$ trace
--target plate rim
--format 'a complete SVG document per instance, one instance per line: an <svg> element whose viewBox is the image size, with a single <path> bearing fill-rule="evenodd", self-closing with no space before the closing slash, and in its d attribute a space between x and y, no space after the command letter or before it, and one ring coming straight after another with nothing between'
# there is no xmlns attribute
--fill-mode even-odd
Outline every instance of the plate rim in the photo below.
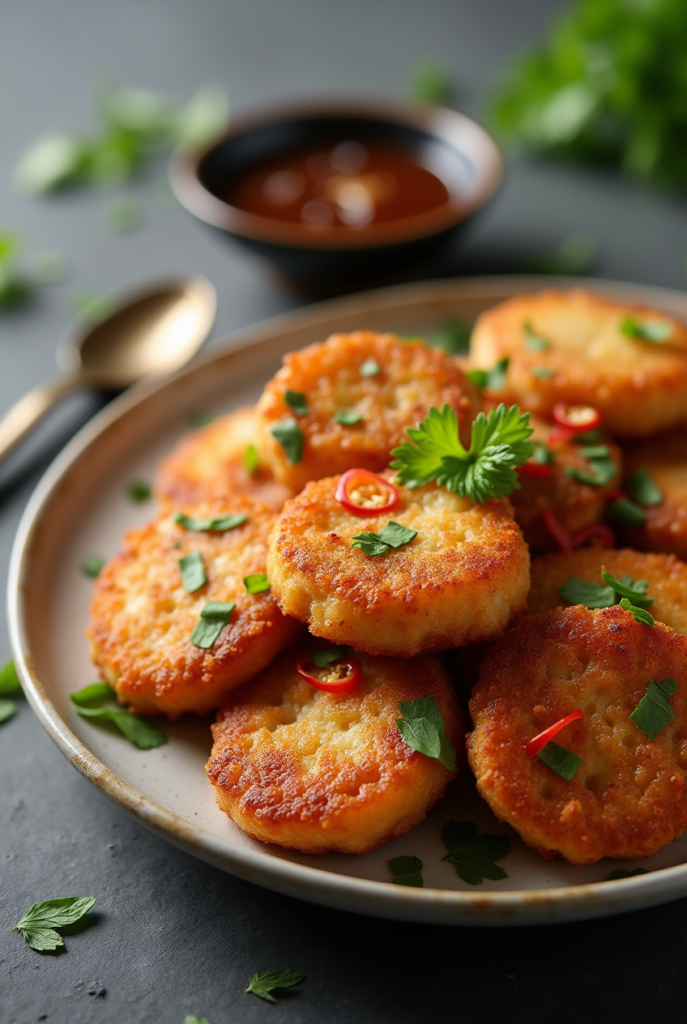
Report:
<svg viewBox="0 0 687 1024"><path fill-rule="evenodd" d="M491 276L418 282L364 292L281 313L233 332L173 375L140 383L112 401L77 432L45 471L24 509L13 545L8 575L7 602L10 639L14 660L26 696L41 725L64 756L96 788L154 832L189 853L239 877L289 895L334 907L385 917L445 924L514 925L580 919L633 910L671 900L687 894L687 862L625 879L539 889L499 891L420 889L345 875L277 857L258 847L227 847L221 838L197 826L193 828L181 817L150 798L107 768L71 730L49 697L33 663L25 625L27 616L23 600L31 546L45 510L62 480L83 453L121 417L186 376L291 329L312 327L365 306L383 307L400 298L414 303L445 294L532 291L548 288L583 288L597 292L634 293L634 300L659 305L679 299L687 303L687 296L678 290L606 279L524 275Z"/></svg>

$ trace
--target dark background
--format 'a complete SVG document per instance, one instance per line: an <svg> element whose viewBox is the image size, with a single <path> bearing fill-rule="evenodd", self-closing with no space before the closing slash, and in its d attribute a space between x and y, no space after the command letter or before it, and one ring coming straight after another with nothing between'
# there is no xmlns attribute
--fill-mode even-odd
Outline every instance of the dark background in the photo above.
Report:
<svg viewBox="0 0 687 1024"><path fill-rule="evenodd" d="M628 1021L685 1015L686 902L586 924L501 930L435 928L361 918L300 903L238 881L174 849L103 799L60 757L23 701L17 717L0 728L0 1023L181 1024L186 1013L207 1017L211 1024L246 1022L484 1021L501 1018L529 1022ZM327 94L403 96L411 63L421 56L437 57L450 69L458 85L458 106L479 116L489 89L509 55L543 35L553 13L564 5L538 0L252 0L116 0L3 0L0 4L0 229L18 229L25 236L27 258L45 249L59 249L69 260L70 277L25 311L0 315L0 412L36 382L53 374L55 345L71 319L70 303L79 291L110 291L176 272L202 272L215 283L221 304L212 340L299 303L276 288L253 261L161 198L162 165L126 191L142 200L145 220L136 233L114 236L104 224L108 192L85 192L37 200L20 196L11 185L12 166L31 141L54 128L94 129L96 87L104 79L186 96L208 81L227 86L236 113L275 99ZM522 160L510 164L505 187L465 247L455 271L464 274L518 270L574 232L589 235L598 245L597 275L684 288L686 201L661 196L607 174ZM67 437L103 402L100 395L74 397L0 471L0 563L5 571L18 519L38 476ZM40 957L7 929L33 901L64 894L95 895L99 899L89 927L69 939L67 953ZM306 973L306 983L272 1007L242 993L252 972L282 965ZM5 631L0 632L1 661L10 655Z"/></svg>

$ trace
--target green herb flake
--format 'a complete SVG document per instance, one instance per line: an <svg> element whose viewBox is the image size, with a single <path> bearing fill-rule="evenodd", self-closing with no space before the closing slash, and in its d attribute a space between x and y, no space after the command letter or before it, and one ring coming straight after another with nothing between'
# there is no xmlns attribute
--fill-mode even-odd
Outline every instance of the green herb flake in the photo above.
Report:
<svg viewBox="0 0 687 1024"><path fill-rule="evenodd" d="M640 468L631 475L627 481L626 488L631 499L639 505L645 507L653 507L662 503L664 499L663 493L655 483L646 468Z"/></svg>
<svg viewBox="0 0 687 1024"><path fill-rule="evenodd" d="M548 379L555 375L556 371L548 367L538 366L532 368L531 373L536 379Z"/></svg>
<svg viewBox="0 0 687 1024"><path fill-rule="evenodd" d="M639 320L634 317L628 316L623 319L620 325L620 330L622 334L630 338L656 344L663 344L670 338L673 332L673 325L667 321L657 320Z"/></svg>
<svg viewBox="0 0 687 1024"><path fill-rule="evenodd" d="M608 518L611 523L619 527L632 528L637 528L643 526L647 520L647 515L646 511L634 502L627 498L619 498L612 502L608 509Z"/></svg>
<svg viewBox="0 0 687 1024"><path fill-rule="evenodd" d="M65 133L55 133L42 138L32 145L22 158L15 170L15 180L19 187L30 194L40 194L76 183L87 171L89 159L89 149L87 143L77 136Z"/></svg>
<svg viewBox="0 0 687 1024"><path fill-rule="evenodd" d="M647 596L646 592L649 586L649 582L644 579L634 580L628 576L624 576L619 579L607 572L605 566L602 566L601 571L602 578L607 585L613 589L618 598L624 597L630 600L639 607L646 607L653 603L654 598Z"/></svg>
<svg viewBox="0 0 687 1024"><path fill-rule="evenodd" d="M450 821L442 829L442 838L448 851L443 860L453 864L459 877L468 884L474 886L482 884L484 880L498 881L508 877L507 872L495 862L506 857L510 849L510 836L483 833L478 835L474 823Z"/></svg>
<svg viewBox="0 0 687 1024"><path fill-rule="evenodd" d="M212 601L206 603L200 614L200 618L193 630L190 640L193 645L202 649L208 649L212 648L224 627L228 624L230 617L236 606L236 602L220 602Z"/></svg>
<svg viewBox="0 0 687 1024"><path fill-rule="evenodd" d="M638 623L653 627L655 623L653 616L646 610L633 604L628 598L623 597L619 603L621 608L630 612Z"/></svg>
<svg viewBox="0 0 687 1024"><path fill-rule="evenodd" d="M603 439L603 430L601 427L597 427L576 435L572 439L573 443L580 445L595 444L601 442Z"/></svg>
<svg viewBox="0 0 687 1024"><path fill-rule="evenodd" d="M194 1015L187 1015L184 1019L184 1024L209 1024L208 1018L199 1018Z"/></svg>
<svg viewBox="0 0 687 1024"><path fill-rule="evenodd" d="M546 765L549 769L562 778L570 782L582 764L582 759L551 739L537 754L537 760Z"/></svg>
<svg viewBox="0 0 687 1024"><path fill-rule="evenodd" d="M132 481L127 485L126 492L130 501L135 504L141 504L146 502L151 499L152 493L151 488L148 483L141 481Z"/></svg>
<svg viewBox="0 0 687 1024"><path fill-rule="evenodd" d="M184 590L189 593L194 593L207 584L207 576L201 552L197 550L193 550L179 559L178 563L181 575Z"/></svg>
<svg viewBox="0 0 687 1024"><path fill-rule="evenodd" d="M559 595L571 604L576 605L583 605L590 609L606 608L615 605L618 599L613 589L609 586L583 580L572 576L558 590Z"/></svg>
<svg viewBox="0 0 687 1024"><path fill-rule="evenodd" d="M1 724L11 719L16 713L17 709L17 705L16 701L2 698L0 701L0 724Z"/></svg>
<svg viewBox="0 0 687 1024"><path fill-rule="evenodd" d="M317 649L311 652L310 658L317 667L323 668L347 656L352 649L346 645L330 645L324 648Z"/></svg>
<svg viewBox="0 0 687 1024"><path fill-rule="evenodd" d="M305 394L297 391L285 390L284 397L285 402L296 415L306 416L309 411Z"/></svg>
<svg viewBox="0 0 687 1024"><path fill-rule="evenodd" d="M164 745L168 740L163 730L152 722L120 708L115 703L115 694L106 683L93 683L70 695L71 700L76 706L77 713L82 717L112 724L130 742L139 749L151 749ZM109 707L103 702L110 701Z"/></svg>
<svg viewBox="0 0 687 1024"><path fill-rule="evenodd" d="M378 538L378 534L366 531L353 537L351 546L360 550L368 556L373 557L384 554L389 550L389 546Z"/></svg>
<svg viewBox="0 0 687 1024"><path fill-rule="evenodd" d="M98 577L105 564L105 560L99 556L91 555L86 558L81 564L80 569L83 575L89 578L94 579Z"/></svg>
<svg viewBox="0 0 687 1024"><path fill-rule="evenodd" d="M423 864L422 860L415 856L400 856L390 860L388 863L393 876L393 884L421 888L424 884L422 876Z"/></svg>
<svg viewBox="0 0 687 1024"><path fill-rule="evenodd" d="M530 273L572 276L588 273L593 267L597 258L597 247L593 240L584 235L573 234L565 238L557 248L551 252L540 254L528 261L527 269Z"/></svg>
<svg viewBox="0 0 687 1024"><path fill-rule="evenodd" d="M304 974L284 969L276 969L266 971L260 974L253 974L250 979L249 986L245 991L269 1002L277 1002L272 992L293 987L301 983L306 978Z"/></svg>
<svg viewBox="0 0 687 1024"><path fill-rule="evenodd" d="M302 459L304 443L304 437L295 419L288 417L275 425L270 431L284 451L288 461L292 465L300 463Z"/></svg>
<svg viewBox="0 0 687 1024"><path fill-rule="evenodd" d="M337 423L348 426L357 424L363 421L363 416L359 411L350 409L348 410L341 410L337 412L334 418Z"/></svg>
<svg viewBox="0 0 687 1024"><path fill-rule="evenodd" d="M233 529L245 523L248 519L247 514L232 514L224 517L208 518L200 518L187 515L183 513L175 513L174 517L174 521L185 529L197 532L225 532Z"/></svg>
<svg viewBox="0 0 687 1024"><path fill-rule="evenodd" d="M419 60L412 66L409 76L409 87L410 95L420 101L432 104L446 104L451 98L452 88L450 76L443 64L436 60L427 58Z"/></svg>
<svg viewBox="0 0 687 1024"><path fill-rule="evenodd" d="M505 384L510 361L509 357L503 357L495 366L489 370L476 369L468 371L467 375L470 380L481 390L487 389L494 392L501 391Z"/></svg>
<svg viewBox="0 0 687 1024"><path fill-rule="evenodd" d="M10 660L0 670L0 696L5 697L12 696L21 692L21 685L17 671L14 662Z"/></svg>
<svg viewBox="0 0 687 1024"><path fill-rule="evenodd" d="M605 486L614 478L617 472L617 466L611 457L609 447L604 444L584 444L580 446L581 455L589 462L589 471L581 470L571 466L566 467L566 474L579 482L593 486Z"/></svg>
<svg viewBox="0 0 687 1024"><path fill-rule="evenodd" d="M526 348L530 350L539 352L551 349L551 342L541 335L537 333L530 321L524 321L522 326L525 339Z"/></svg>
<svg viewBox="0 0 687 1024"><path fill-rule="evenodd" d="M214 414L207 412L200 411L194 413L191 417L191 425L196 429L201 429L213 422L214 422L215 418Z"/></svg>
<svg viewBox="0 0 687 1024"><path fill-rule="evenodd" d="M243 464L246 471L250 477L254 477L260 465L260 459L256 447L251 443L246 449L243 458Z"/></svg>
<svg viewBox="0 0 687 1024"><path fill-rule="evenodd" d="M672 677L667 677L661 682L650 681L647 685L645 694L633 712L629 716L634 722L648 737L651 742L668 726L675 716L675 711L667 699L678 691L678 685Z"/></svg>
<svg viewBox="0 0 687 1024"><path fill-rule="evenodd" d="M139 203L135 199L122 197L112 200L105 209L106 225L115 233L125 233L135 230L141 225L143 218L143 213Z"/></svg>
<svg viewBox="0 0 687 1024"><path fill-rule="evenodd" d="M544 442L536 440L532 442L534 451L532 458L534 463L542 465L552 465L555 461L555 455L551 448Z"/></svg>
<svg viewBox="0 0 687 1024"><path fill-rule="evenodd" d="M362 363L359 369L360 375L364 377L373 377L377 375L381 372L381 368L377 362L373 359L369 358Z"/></svg>
<svg viewBox="0 0 687 1024"><path fill-rule="evenodd" d="M445 735L445 725L440 710L434 697L429 696L408 702L399 701L398 706L404 717L396 720L396 724L404 740L413 750L437 760L450 772L456 772L456 754L454 746Z"/></svg>
<svg viewBox="0 0 687 1024"><path fill-rule="evenodd" d="M29 907L20 920L11 930L17 930L32 949L40 952L53 951L64 946L63 938L56 930L75 924L89 912L96 902L96 898L86 898L69 897L47 900Z"/></svg>
<svg viewBox="0 0 687 1024"><path fill-rule="evenodd" d="M632 869L617 869L611 872L608 880L616 880L647 874L647 870L641 867L639 867Z"/></svg>
<svg viewBox="0 0 687 1024"><path fill-rule="evenodd" d="M431 348L440 348L450 355L466 354L469 350L472 326L464 321L460 320L451 320L443 324L439 329L428 336L426 340L427 346Z"/></svg>
<svg viewBox="0 0 687 1024"><path fill-rule="evenodd" d="M270 584L266 574L262 573L256 573L243 578L243 582L247 593L252 595L270 591Z"/></svg>
<svg viewBox="0 0 687 1024"><path fill-rule="evenodd" d="M369 556L374 556L383 554L391 548L397 549L411 543L419 532L408 528L390 520L378 533L365 532L353 537L351 546L359 549Z"/></svg>

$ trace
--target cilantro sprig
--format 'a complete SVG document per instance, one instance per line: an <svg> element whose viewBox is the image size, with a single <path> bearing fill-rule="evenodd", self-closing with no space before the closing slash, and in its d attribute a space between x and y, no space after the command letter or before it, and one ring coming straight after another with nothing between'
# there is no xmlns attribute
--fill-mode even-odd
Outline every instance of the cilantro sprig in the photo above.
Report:
<svg viewBox="0 0 687 1024"><path fill-rule="evenodd" d="M675 716L675 712L668 699L678 691L678 685L672 677L668 677L661 682L651 681L647 684L645 693L637 706L629 716L635 723L648 737L651 742L668 726Z"/></svg>
<svg viewBox="0 0 687 1024"><path fill-rule="evenodd" d="M410 543L417 536L418 531L405 527L393 521L389 521L378 533L366 531L353 537L351 546L360 550L371 557L386 553L390 548L397 549Z"/></svg>
<svg viewBox="0 0 687 1024"><path fill-rule="evenodd" d="M245 991L269 1002L276 1002L273 992L293 987L301 983L306 978L304 974L284 969L272 969L259 974L253 974L250 979L248 987Z"/></svg>
<svg viewBox="0 0 687 1024"><path fill-rule="evenodd" d="M39 952L54 951L64 946L64 940L57 930L76 923L88 913L96 902L96 898L91 897L85 898L68 897L45 900L29 907L20 920L11 930L17 930L31 948Z"/></svg>
<svg viewBox="0 0 687 1024"><path fill-rule="evenodd" d="M591 582L571 576L558 591L559 595L572 604L581 604L590 609L606 608L619 604L624 597L636 607L644 608L653 603L654 598L647 595L649 581L643 579L634 580L628 575L616 578L606 571L605 566L601 566L602 584Z"/></svg>
<svg viewBox="0 0 687 1024"><path fill-rule="evenodd" d="M459 877L467 883L474 886L482 884L484 879L498 881L508 877L507 872L494 862L502 859L509 853L511 839L507 836L484 833L478 835L475 823L449 821L443 828L442 837L448 851L443 860L453 864Z"/></svg>
<svg viewBox="0 0 687 1024"><path fill-rule="evenodd" d="M509 407L501 404L486 415L481 412L473 422L470 448L466 450L459 438L456 412L446 404L441 411L433 407L419 427L408 429L409 440L391 452L394 457L391 468L397 471L399 482L414 489L434 480L441 486L479 503L504 496L519 488L516 468L533 456L534 446L528 439L533 432L529 424L529 413L522 414L516 405Z"/></svg>
<svg viewBox="0 0 687 1024"><path fill-rule="evenodd" d="M456 752L452 743L445 735L445 726L440 710L434 697L429 696L407 702L399 701L398 706L404 718L396 720L396 724L405 742L414 750L437 760L452 773L456 768Z"/></svg>

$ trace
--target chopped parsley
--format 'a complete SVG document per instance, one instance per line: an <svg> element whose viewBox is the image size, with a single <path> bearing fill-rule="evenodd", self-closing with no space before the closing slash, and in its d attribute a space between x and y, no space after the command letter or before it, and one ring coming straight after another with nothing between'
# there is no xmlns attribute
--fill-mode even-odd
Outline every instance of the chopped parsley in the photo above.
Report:
<svg viewBox="0 0 687 1024"><path fill-rule="evenodd" d="M366 377L372 377L377 375L381 372L381 368L377 362L372 358L367 358L361 365L359 369L361 376Z"/></svg>
<svg viewBox="0 0 687 1024"><path fill-rule="evenodd" d="M80 569L83 575L89 578L94 579L98 577L105 564L105 560L99 556L91 555L86 558L81 564Z"/></svg>
<svg viewBox="0 0 687 1024"><path fill-rule="evenodd" d="M446 404L441 411L431 408L427 417L418 427L406 430L410 440L393 450L391 468L397 471L399 483L415 488L434 480L441 486L479 503L504 496L519 488L516 467L524 464L533 455L534 447L528 439L533 432L529 424L529 413L521 414L516 404L508 408L502 404L487 414L480 413L473 422L470 448L466 450L460 442L456 412Z"/></svg>
<svg viewBox="0 0 687 1024"><path fill-rule="evenodd" d="M373 557L385 553L391 548L397 549L410 543L417 535L418 531L407 528L393 521L389 521L378 533L364 532L353 537L351 546L359 549L369 556Z"/></svg>
<svg viewBox="0 0 687 1024"><path fill-rule="evenodd" d="M17 930L31 948L40 952L53 951L64 946L64 940L57 930L76 923L89 912L96 902L96 898L87 898L67 897L63 898L45 900L29 907L20 920L11 930Z"/></svg>
<svg viewBox="0 0 687 1024"><path fill-rule="evenodd" d="M545 442L534 440L532 443L534 449L532 459L534 463L542 465L552 465L555 461L555 456L553 451Z"/></svg>
<svg viewBox="0 0 687 1024"><path fill-rule="evenodd" d="M619 579L607 572L605 566L602 566L601 571L602 578L607 585L612 588L617 596L627 598L638 606L645 607L653 603L654 598L647 596L646 592L649 586L649 582L644 579L634 580L628 576L624 576Z"/></svg>
<svg viewBox="0 0 687 1024"><path fill-rule="evenodd" d="M389 867L393 876L393 884L421 888L424 884L422 876L423 864L422 860L415 856L399 856L389 861Z"/></svg>
<svg viewBox="0 0 687 1024"><path fill-rule="evenodd" d="M537 760L546 765L549 769L562 778L569 781L573 778L582 763L582 759L551 739L537 754Z"/></svg>
<svg viewBox="0 0 687 1024"><path fill-rule="evenodd" d="M228 624L230 617L236 606L236 602L223 602L211 601L206 603L200 613L200 617L194 628L190 638L191 643L195 646L202 649L208 649L212 648L224 627Z"/></svg>
<svg viewBox="0 0 687 1024"><path fill-rule="evenodd" d="M435 332L428 336L426 342L429 347L442 349L450 355L456 355L462 353L466 353L469 349L472 326L461 320L453 320L445 323Z"/></svg>
<svg viewBox="0 0 687 1024"><path fill-rule="evenodd" d="M655 483L646 468L640 468L633 473L627 481L626 488L631 499L639 505L645 507L652 507L661 504L664 499L663 493Z"/></svg>
<svg viewBox="0 0 687 1024"><path fill-rule="evenodd" d="M550 349L551 345L550 341L536 332L530 321L527 320L523 322L523 331L525 338L525 344L528 349L532 351L546 351Z"/></svg>
<svg viewBox="0 0 687 1024"><path fill-rule="evenodd" d="M450 772L456 771L456 754L454 746L445 735L445 725L440 710L434 697L430 696L407 702L399 701L398 706L404 718L396 720L396 724L405 742L414 750L429 757L436 759Z"/></svg>
<svg viewBox="0 0 687 1024"><path fill-rule="evenodd" d="M245 523L248 519L247 514L232 514L224 517L206 518L200 518L187 515L183 513L175 513L174 517L174 521L185 529L197 532L223 532L231 530Z"/></svg>
<svg viewBox="0 0 687 1024"><path fill-rule="evenodd" d="M566 467L566 474L579 482L595 486L604 486L610 482L617 472L617 465L612 459L609 447L604 444L580 444L580 451L582 455L588 462L590 467L589 471L580 470L574 467Z"/></svg>
<svg viewBox="0 0 687 1024"><path fill-rule="evenodd" d="M260 459L256 447L251 443L246 449L243 458L243 465L249 476L254 477L260 465Z"/></svg>
<svg viewBox="0 0 687 1024"><path fill-rule="evenodd" d="M304 443L304 437L295 419L289 416L271 428L271 433L283 449L289 463L293 465L300 463L302 459Z"/></svg>
<svg viewBox="0 0 687 1024"><path fill-rule="evenodd" d="M247 593L252 595L270 591L270 583L265 573L256 573L243 578L243 582Z"/></svg>
<svg viewBox="0 0 687 1024"><path fill-rule="evenodd" d="M129 499L132 503L139 504L146 502L151 498L152 491L148 483L141 481L133 481L127 485L126 492Z"/></svg>
<svg viewBox="0 0 687 1024"><path fill-rule="evenodd" d="M608 880L617 880L637 876L648 873L647 870L641 867L638 867L633 869L616 869L610 873Z"/></svg>
<svg viewBox="0 0 687 1024"><path fill-rule="evenodd" d="M648 517L644 509L628 498L619 498L612 502L608 510L608 520L616 526L631 528L637 528L643 526L646 522Z"/></svg>
<svg viewBox="0 0 687 1024"><path fill-rule="evenodd" d="M478 835L475 823L449 821L442 829L442 838L448 851L443 860L453 864L459 877L469 885L480 885L485 879L495 881L501 880L508 877L507 872L495 862L504 858L510 850L510 837L485 833Z"/></svg>
<svg viewBox="0 0 687 1024"><path fill-rule="evenodd" d="M481 390L486 389L493 391L499 391L504 387L510 361L509 357L504 357L496 363L494 367L489 370L476 369L468 371L467 377Z"/></svg>
<svg viewBox="0 0 687 1024"><path fill-rule="evenodd" d="M246 993L251 993L266 1001L274 1003L276 1000L273 994L277 990L291 988L301 983L306 978L304 974L284 969L272 969L259 974L252 974Z"/></svg>
<svg viewBox="0 0 687 1024"><path fill-rule="evenodd" d="M194 593L207 584L207 576L201 552L197 550L193 550L179 559L178 563L181 575L183 588L189 593Z"/></svg>
<svg viewBox="0 0 687 1024"><path fill-rule="evenodd" d="M284 394L284 398L285 402L296 415L307 415L309 411L305 394L300 392L287 389Z"/></svg>
<svg viewBox="0 0 687 1024"><path fill-rule="evenodd" d="M650 681L647 685L645 694L633 712L629 716L634 722L648 737L651 742L664 730L675 717L675 711L669 702L668 698L676 693L678 685L672 677L667 677L661 682Z"/></svg>
<svg viewBox="0 0 687 1024"><path fill-rule="evenodd" d="M337 412L334 418L336 422L342 425L354 425L362 422L363 418L362 414L356 410L348 409L350 410L341 410Z"/></svg>
<svg viewBox="0 0 687 1024"><path fill-rule="evenodd" d="M559 595L572 604L581 604L590 609L605 608L619 604L622 598L627 598L637 606L643 607L651 604L655 598L647 596L648 580L634 580L627 575L617 579L607 572L603 565L600 573L605 584L590 582L574 577L569 578L558 591Z"/></svg>
<svg viewBox="0 0 687 1024"><path fill-rule="evenodd" d="M620 326L621 333L630 338L656 344L663 344L669 339L673 332L673 326L669 322L661 320L639 320L631 315L623 319Z"/></svg>
<svg viewBox="0 0 687 1024"><path fill-rule="evenodd" d="M655 623L653 616L646 610L633 604L628 598L623 597L619 603L621 608L630 612L638 623L654 627Z"/></svg>
<svg viewBox="0 0 687 1024"><path fill-rule="evenodd" d="M139 749L152 749L167 743L167 737L161 728L152 722L120 708L115 702L114 691L105 683L93 683L70 695L71 700L76 706L77 713L82 717L110 723L130 742Z"/></svg>

